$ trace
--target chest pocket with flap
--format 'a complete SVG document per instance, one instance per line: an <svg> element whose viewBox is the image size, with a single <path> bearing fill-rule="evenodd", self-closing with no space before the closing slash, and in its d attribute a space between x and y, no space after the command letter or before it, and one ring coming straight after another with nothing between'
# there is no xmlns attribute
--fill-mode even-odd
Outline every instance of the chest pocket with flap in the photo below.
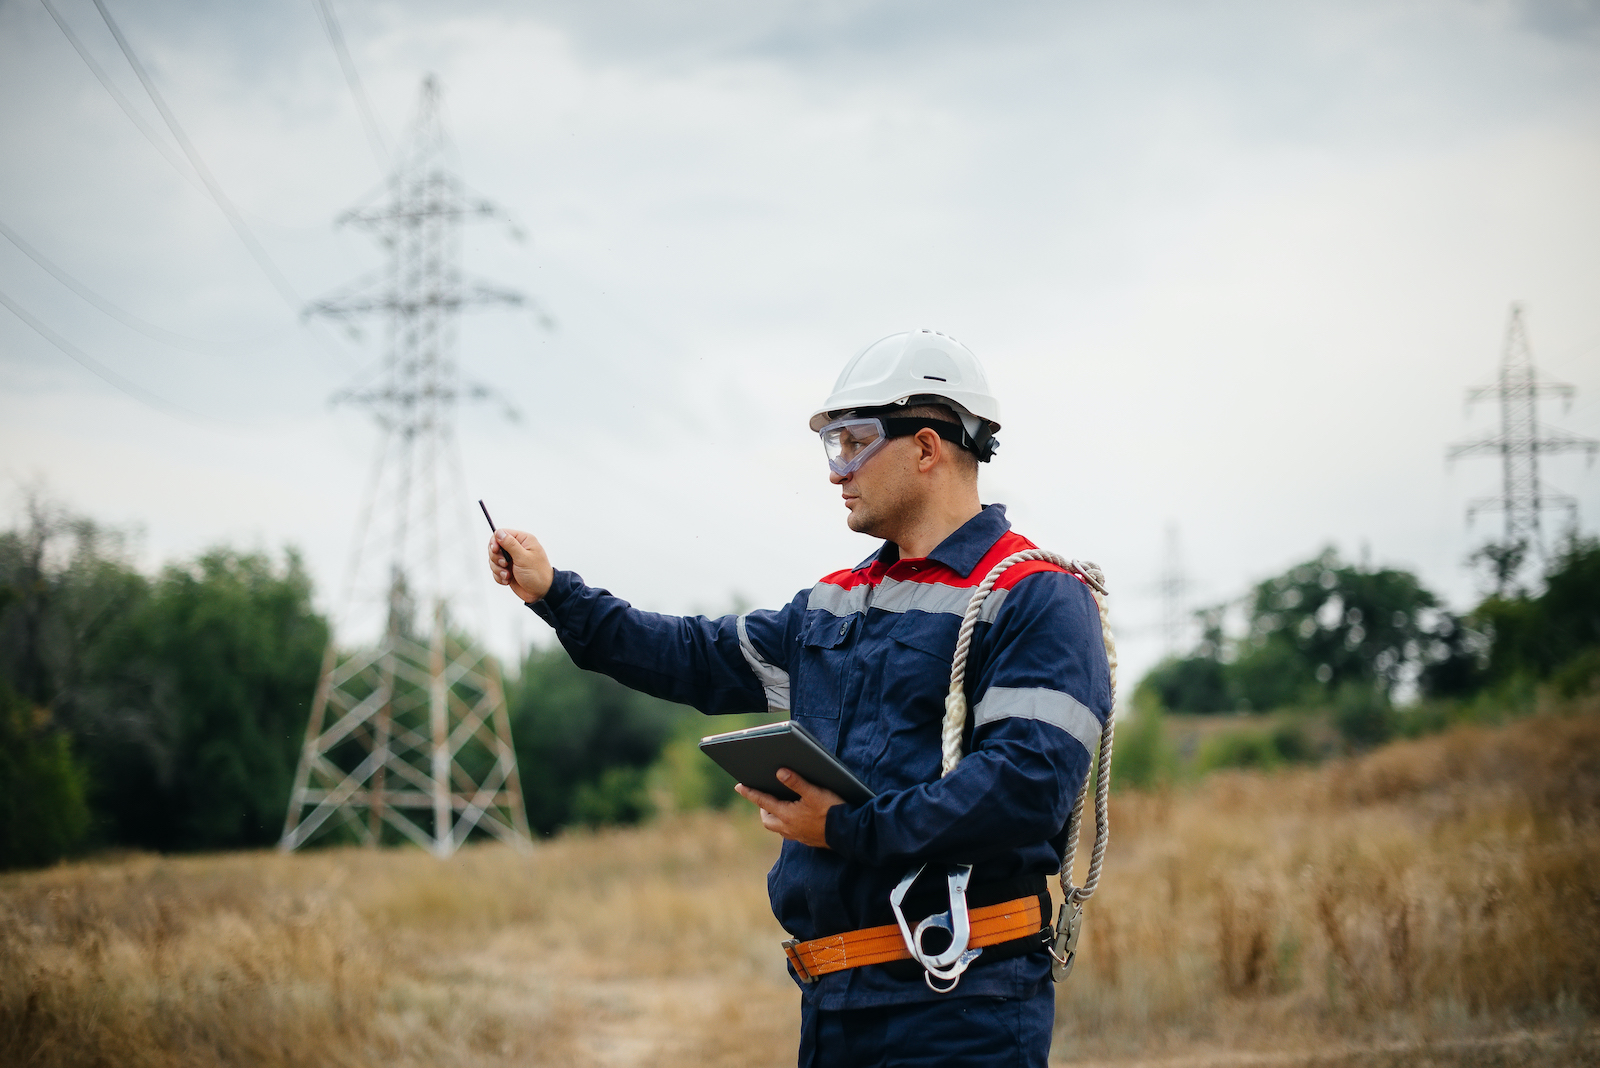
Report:
<svg viewBox="0 0 1600 1068"><path fill-rule="evenodd" d="M841 713L844 673L851 654L851 647L860 622L858 614L840 617L819 610L807 620L801 632L799 654L791 678L792 716L798 719L838 720ZM836 726L828 732L836 735Z"/></svg>
<svg viewBox="0 0 1600 1068"><path fill-rule="evenodd" d="M892 650L886 663L881 687L885 707L902 710L917 723L930 718L941 721L960 621L959 617L945 613L906 612L890 631L890 637L898 648Z"/></svg>

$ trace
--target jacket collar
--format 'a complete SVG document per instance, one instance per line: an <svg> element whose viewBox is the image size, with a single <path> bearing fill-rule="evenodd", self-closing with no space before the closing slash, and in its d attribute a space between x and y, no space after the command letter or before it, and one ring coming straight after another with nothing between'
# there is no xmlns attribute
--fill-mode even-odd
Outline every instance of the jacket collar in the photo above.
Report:
<svg viewBox="0 0 1600 1068"><path fill-rule="evenodd" d="M980 512L947 537L926 558L944 565L963 577L969 576L1002 536L1011 528L1003 504L983 505ZM870 565L875 562L884 570L899 560L898 546L892 542L885 542L874 556L863 562Z"/></svg>

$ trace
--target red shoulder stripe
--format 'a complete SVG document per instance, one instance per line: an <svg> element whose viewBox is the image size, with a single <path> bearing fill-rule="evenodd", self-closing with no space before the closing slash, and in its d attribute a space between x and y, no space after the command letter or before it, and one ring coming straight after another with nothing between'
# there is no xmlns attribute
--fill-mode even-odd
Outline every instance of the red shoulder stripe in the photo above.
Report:
<svg viewBox="0 0 1600 1068"><path fill-rule="evenodd" d="M818 582L836 586L845 589L850 589L858 586L870 584L870 580L866 574L866 568L859 571L847 569L831 573L822 577Z"/></svg>
<svg viewBox="0 0 1600 1068"><path fill-rule="evenodd" d="M979 583L996 564L1012 554L1037 547L1032 541L1013 531L1008 531L997 542L973 573ZM995 583L995 589L1010 589L1023 579L1031 575L1046 572L1067 572L1065 568L1047 561L1026 561L1009 567ZM1081 576L1073 574L1080 582L1084 581Z"/></svg>

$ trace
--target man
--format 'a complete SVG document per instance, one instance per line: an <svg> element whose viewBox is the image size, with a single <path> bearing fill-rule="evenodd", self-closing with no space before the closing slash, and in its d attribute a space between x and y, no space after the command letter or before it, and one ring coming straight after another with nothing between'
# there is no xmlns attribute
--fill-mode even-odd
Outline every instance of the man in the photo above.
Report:
<svg viewBox="0 0 1600 1068"><path fill-rule="evenodd" d="M1068 818L1112 698L1097 606L1081 580L1050 563L1028 562L1005 570L986 602L968 654L968 755L941 778L941 723L958 628L972 591L998 561L1033 544L1010 530L1003 506L978 503L977 466L993 457L1000 413L975 355L950 337L920 330L884 338L852 358L810 426L819 432L852 529L884 542L859 566L829 575L781 609L713 620L646 613L550 564L537 539L523 531L497 530L488 550L492 573L550 623L576 663L646 692L712 713L787 711L877 794L856 806L786 770L779 776L800 798L789 803L740 785L739 793L759 806L763 825L786 840L767 881L775 916L790 935L790 970L803 990L800 1065L1045 1065L1053 1020L1046 878L1060 867ZM890 893L925 864L902 906L908 929L929 915L960 910L954 883L966 865L973 934L965 972L925 970L896 937ZM900 960L856 965L871 930ZM1000 942L980 946L979 916L1010 917ZM938 957L937 931L920 949Z"/></svg>

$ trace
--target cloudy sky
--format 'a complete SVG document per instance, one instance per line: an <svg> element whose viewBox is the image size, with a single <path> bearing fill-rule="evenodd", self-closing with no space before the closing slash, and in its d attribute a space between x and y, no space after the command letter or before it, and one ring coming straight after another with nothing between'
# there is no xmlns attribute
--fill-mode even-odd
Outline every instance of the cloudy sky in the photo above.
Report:
<svg viewBox="0 0 1600 1068"><path fill-rule="evenodd" d="M460 174L516 218L528 242L491 223L468 233L466 268L534 296L556 322L548 331L527 311L476 312L462 325L462 373L497 386L523 417L510 423L493 403L464 410L460 440L467 481L453 507L466 555L482 544L473 500L486 496L500 522L540 532L557 562L654 610L681 611L776 603L873 548L850 531L806 419L854 350L892 331L925 326L958 336L984 359L1005 411L1004 447L982 487L1034 541L1106 567L1133 674L1157 658L1165 528L1176 523L1194 604L1217 602L1333 543L1347 555L1414 569L1459 608L1476 592L1463 560L1498 524L1464 525L1465 502L1497 488L1491 460L1444 464L1445 446L1494 428L1493 409L1465 410L1464 391L1493 375L1511 301L1523 301L1539 366L1580 391L1570 410L1548 404L1547 422L1600 437L1600 6L1586 0L1164 3L768 2L333 3L387 142L402 136L426 72L441 79ZM312 0L230 4L103 0L193 144L288 284L272 284L189 169L91 0L50 2L158 142L126 116L39 0L0 0L0 222L79 285L153 329L142 333L93 307L9 241L0 239L0 294L103 370L97 375L0 307L0 494L13 517L27 486L139 536L146 567L218 544L305 551L325 607L334 608L377 435L363 413L328 400L381 358L379 324L359 338L299 319L298 306L383 263L370 238L332 222L384 178ZM1579 499L1586 532L1600 525L1600 470L1563 457L1547 464L1548 482ZM541 624L491 594L482 627L497 648L540 639Z"/></svg>

